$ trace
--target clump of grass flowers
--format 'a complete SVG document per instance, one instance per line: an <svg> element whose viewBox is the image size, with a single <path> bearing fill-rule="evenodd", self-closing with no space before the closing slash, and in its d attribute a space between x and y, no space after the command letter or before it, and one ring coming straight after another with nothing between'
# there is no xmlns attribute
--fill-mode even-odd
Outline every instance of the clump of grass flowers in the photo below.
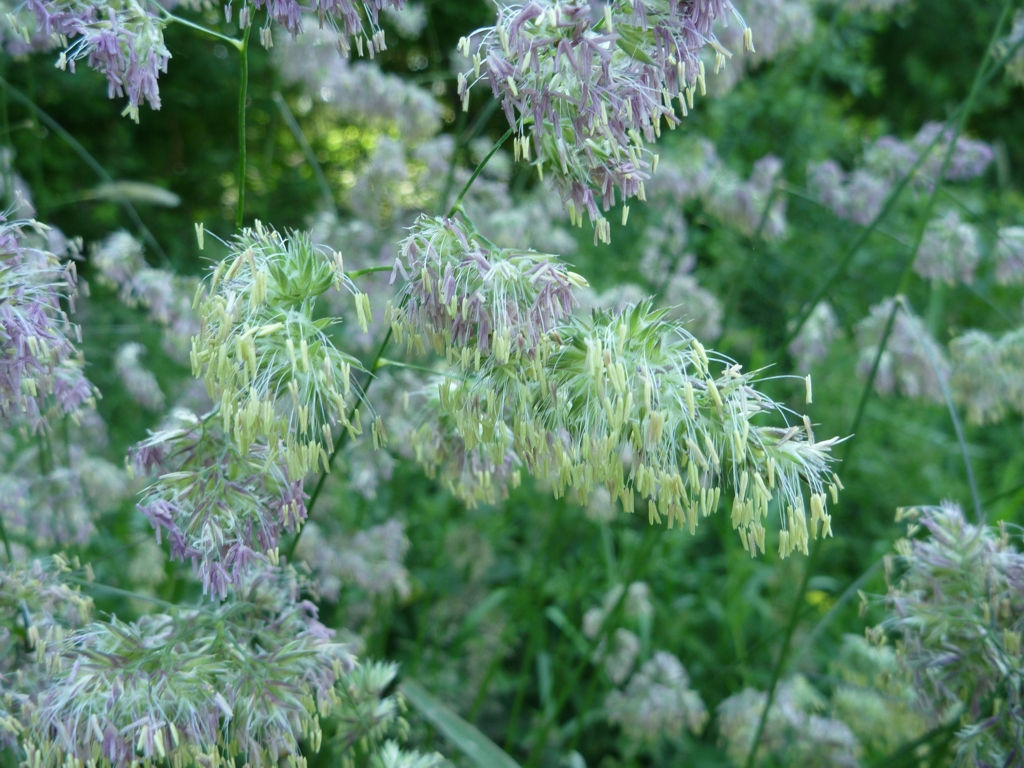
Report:
<svg viewBox="0 0 1024 768"><path fill-rule="evenodd" d="M328 451L333 450L331 427L339 423L354 435L361 431L358 412L350 423L346 401L351 391L351 370L360 367L357 360L336 347L327 332L340 318L318 318L316 301L331 288L349 287L355 294L357 314L365 326L365 299L345 277L341 254L318 249L303 232L284 235L257 224L256 229L244 229L233 242L231 255L217 266L196 303L203 326L193 341L192 362L194 375L204 377L210 397L218 404L223 428L239 452L245 455L256 441L265 441L272 457L281 456L291 477L299 478L328 464Z"/></svg>
<svg viewBox="0 0 1024 768"><path fill-rule="evenodd" d="M590 318L565 318L574 301L570 291L583 283L549 257L496 258L497 248L483 256L469 234L449 221L421 218L403 247L413 278L403 290L404 306L392 315L397 336L415 333L427 339L464 373L440 383L438 405L468 454L475 451L494 468L508 465L510 450L534 474L551 479L557 497L572 487L583 505L600 485L632 512L636 493L647 501L650 521L696 528L698 519L716 510L723 485L733 488L732 522L749 552L765 551L764 524L772 498L778 497L783 509L779 551L785 557L795 550L807 552L808 537L831 534L826 486L836 501L839 480L827 475L833 440L816 441L809 421L787 428L753 425L755 415L783 410L753 386L755 377L730 360L709 353L684 328L644 301L619 312L594 312ZM804 484L811 490L809 525L802 491Z"/></svg>
<svg viewBox="0 0 1024 768"><path fill-rule="evenodd" d="M43 247L44 237L49 228L34 221L7 221L0 218L0 426L10 426L15 420L25 424L33 431L49 429L49 420L66 415L74 415L94 400L96 391L83 375L81 356L73 343L81 338L79 329L69 321L64 305L73 308L77 279L74 260L65 260Z"/></svg>
<svg viewBox="0 0 1024 768"><path fill-rule="evenodd" d="M215 412L199 417L183 409L176 409L165 425L131 450L132 469L141 474L158 474L157 480L145 492L137 508L149 519L157 533L158 543L166 531L172 558L191 561L206 593L225 599L230 583L240 589L253 566L275 561L282 531L294 532L307 515L301 477L291 477L278 456L261 444L241 453L225 436Z"/></svg>
<svg viewBox="0 0 1024 768"><path fill-rule="evenodd" d="M610 240L610 226L602 213L616 204L616 189L625 202L634 197L645 200L644 182L656 169L656 157L645 147L660 135L662 122L671 128L680 123L672 100L678 99L683 116L693 107L694 91L706 92L705 68L698 55L707 45L716 49L716 72L732 54L719 44L712 28L714 21L731 11L744 29L744 46L753 51L752 34L730 2L680 4L672 0L612 0L599 6L582 0L534 0L499 8L496 25L463 39L459 47L468 58L474 41L473 71L460 75L458 92L466 109L471 86L486 77L516 136L516 155L529 160L532 152L540 172L548 171L567 205L572 219L582 222L584 211L595 226L595 240Z"/></svg>
<svg viewBox="0 0 1024 768"><path fill-rule="evenodd" d="M1013 765L1021 763L1024 740L1024 704L1021 695L1024 666L1022 662L1021 634L1024 629L1024 556L1012 545L1008 527L968 524L959 506L948 502L939 507L900 509L897 520L908 520L908 537L897 541L898 558L889 570L889 592L884 602L891 615L875 632L879 638L891 633L897 640L897 657L913 677L920 707L932 726L956 722L955 740L958 763L970 765Z"/></svg>
<svg viewBox="0 0 1024 768"><path fill-rule="evenodd" d="M300 584L291 570L267 569L247 581L228 601L214 609L178 610L172 614L152 614L130 624L116 620L88 625L65 639L55 657L53 686L41 693L31 715L25 747L30 765L51 767L75 761L104 766L124 766L165 762L174 766L231 764L237 755L253 766L276 766L284 756L297 765L305 765L298 743L304 739L316 752L322 737L321 719L353 707L362 698L379 694L381 670L354 675L355 661L343 645L330 641L332 632L319 623L314 605L298 599ZM394 707L386 705L348 730L353 743L395 716Z"/></svg>
<svg viewBox="0 0 1024 768"><path fill-rule="evenodd" d="M164 31L169 23L185 21L170 12L179 5L205 7L200 3L171 1L151 6L134 0L34 0L27 4L34 16L35 28L31 29L24 19L10 21L27 40L34 35L57 42L62 49L56 67L75 71L76 63L82 60L107 78L109 97L127 98L128 103L123 113L138 122L140 105L147 103L154 111L161 108L159 76L166 71L172 56L164 41ZM308 8L293 0L242 2L238 15L239 27L251 27L257 10L267 9L261 40L268 49L272 44L271 23L278 22L294 37L302 31L303 11L315 11L321 28L326 24L336 30L339 50L347 54L354 38L360 56L365 46L370 56L386 47L378 22L382 9L401 9L405 0L317 0ZM230 2L225 5L225 16L230 21L233 9ZM230 41L243 50L248 40L247 34L244 41Z"/></svg>
<svg viewBox="0 0 1024 768"><path fill-rule="evenodd" d="M24 714L31 709L36 697L52 685L51 666L46 662L71 630L88 620L92 609L92 601L76 587L67 583L65 577L72 572L70 565L63 557L56 556L46 561L35 560L30 563L10 563L0 568L0 662L0 679L5 679L5 686L0 698L0 746L14 746L24 729ZM17 678L17 687L7 687L6 679Z"/></svg>

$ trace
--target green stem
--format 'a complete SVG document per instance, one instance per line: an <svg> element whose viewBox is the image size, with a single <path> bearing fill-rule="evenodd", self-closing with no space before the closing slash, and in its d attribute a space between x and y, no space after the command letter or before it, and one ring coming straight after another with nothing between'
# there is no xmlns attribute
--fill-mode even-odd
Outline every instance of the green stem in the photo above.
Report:
<svg viewBox="0 0 1024 768"><path fill-rule="evenodd" d="M336 211L333 194L325 174L308 140L294 116L282 94L275 91L273 95L273 99L279 110L281 115L302 151L308 164L312 170L320 188L322 200L326 210ZM354 273L349 273L350 277L373 270L390 269L388 266L384 268L370 268L370 270L360 270Z"/></svg>
<svg viewBox="0 0 1024 768"><path fill-rule="evenodd" d="M0 537L2 537L4 548L7 558L9 564L13 564L12 550L2 515L0 515Z"/></svg>
<svg viewBox="0 0 1024 768"><path fill-rule="evenodd" d="M242 41L220 33L173 14L158 5L164 17L170 21L177 23L227 43L231 45L239 51L243 51L245 40L251 27L247 27Z"/></svg>
<svg viewBox="0 0 1024 768"><path fill-rule="evenodd" d="M977 484L970 459L964 430L958 414L947 382L940 372L939 364L930 345L926 344L923 338L918 340L925 352L930 366L939 384L946 405L951 417L964 464L977 522L981 524L984 518L983 509ZM900 296L897 300L909 314L911 310L905 297Z"/></svg>
<svg viewBox="0 0 1024 768"><path fill-rule="evenodd" d="M946 295L948 286L944 281L937 280L932 282L930 289L929 301L927 309L926 324L929 333L934 337L939 338L941 331L941 326Z"/></svg>
<svg viewBox="0 0 1024 768"><path fill-rule="evenodd" d="M449 217L453 216L461 207L462 202L472 185L483 170L486 165L493 156L500 148L513 134L513 128L510 127L506 132L493 146L486 156L479 163L461 191L448 213Z"/></svg>
<svg viewBox="0 0 1024 768"><path fill-rule="evenodd" d="M238 193L236 219L236 227L241 228L243 223L246 167L246 145L245 126L248 77L248 45L252 26L251 22L245 29L241 45L239 49L241 73L238 106L238 128L239 150L238 181Z"/></svg>
<svg viewBox="0 0 1024 768"><path fill-rule="evenodd" d="M587 666L600 667L609 650L609 644L605 643L605 651L596 658L586 656L577 664L567 685L564 686L550 713L546 713L542 721L539 734L534 738L530 753L525 763L525 768L530 768L538 763L550 729L571 695L577 688L580 679ZM612 632L618 627L621 614L625 606L625 599L628 592L627 585L632 583L640 577L643 567L647 565L652 549L660 537L653 529L648 529L644 543L633 560L619 598L609 612L599 634L594 639L594 648L599 647L602 641L611 636Z"/></svg>
<svg viewBox="0 0 1024 768"><path fill-rule="evenodd" d="M356 278L364 275L383 272L389 272L394 271L394 266L375 266L352 271L348 271L344 274L350 278Z"/></svg>
<svg viewBox="0 0 1024 768"><path fill-rule="evenodd" d="M3 175L4 207L10 207L14 205L15 199L13 184L13 150L11 144L8 97L7 88L0 89L0 147L10 150L12 154L3 165L2 171ZM0 53L0 80L7 75L7 57L5 53Z"/></svg>
<svg viewBox="0 0 1024 768"><path fill-rule="evenodd" d="M794 602L784 635L783 645L773 671L765 705L759 720L746 762L746 768L754 768L757 748L763 735L769 712L777 691L778 684L788 658L793 636L801 615L804 598L813 569L814 562L821 548L822 539L814 539L801 582L797 592L797 598Z"/></svg>

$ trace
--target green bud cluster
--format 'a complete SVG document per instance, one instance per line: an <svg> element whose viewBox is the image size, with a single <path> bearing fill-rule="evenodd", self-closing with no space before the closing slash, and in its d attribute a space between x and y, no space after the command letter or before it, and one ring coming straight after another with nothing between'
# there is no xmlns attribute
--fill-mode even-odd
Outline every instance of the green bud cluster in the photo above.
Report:
<svg viewBox="0 0 1024 768"><path fill-rule="evenodd" d="M210 397L219 404L224 429L244 455L255 442L266 442L272 453L280 451L290 477L299 478L328 464L328 453L333 450L332 427L339 424L354 436L362 432L358 412L351 421L348 415L352 368L360 369L358 361L336 347L326 331L340 319L317 316L317 299L332 288L356 291L345 275L341 254L323 252L305 233L280 234L257 223L255 229L244 229L232 244L232 253L214 269L211 278L201 286L195 304L203 322L199 335L193 338L191 358L194 375L204 377ZM357 307L365 304L357 293Z"/></svg>

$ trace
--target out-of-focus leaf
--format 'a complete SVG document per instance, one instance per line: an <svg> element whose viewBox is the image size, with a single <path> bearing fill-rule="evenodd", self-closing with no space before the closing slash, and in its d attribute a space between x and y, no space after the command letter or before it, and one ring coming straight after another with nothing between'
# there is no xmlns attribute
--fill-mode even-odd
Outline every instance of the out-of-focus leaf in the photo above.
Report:
<svg viewBox="0 0 1024 768"><path fill-rule="evenodd" d="M400 685L401 692L412 706L448 738L450 742L480 768L520 768L516 762L474 726L432 696L418 681L407 677Z"/></svg>
<svg viewBox="0 0 1024 768"><path fill-rule="evenodd" d="M178 206L181 201L179 196L174 193L160 187L143 182L131 181L115 181L111 183L103 183L90 190L84 195L85 199L119 201L126 199L133 203L148 204L172 208Z"/></svg>

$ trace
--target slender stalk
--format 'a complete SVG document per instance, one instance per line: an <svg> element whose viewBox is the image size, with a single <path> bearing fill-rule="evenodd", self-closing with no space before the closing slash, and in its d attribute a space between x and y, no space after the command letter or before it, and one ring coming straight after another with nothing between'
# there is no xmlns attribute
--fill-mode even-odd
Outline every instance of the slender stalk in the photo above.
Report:
<svg viewBox="0 0 1024 768"><path fill-rule="evenodd" d="M8 97L7 89L3 87L0 91L0 147L7 149L11 148L11 140ZM15 199L13 180L13 155L5 159L0 158L2 164L4 204L5 208L13 206ZM0 53L0 80L7 75L7 53Z"/></svg>
<svg viewBox="0 0 1024 768"><path fill-rule="evenodd" d="M0 538L2 538L5 552L9 564L13 564L12 550L2 515L0 515Z"/></svg>
<svg viewBox="0 0 1024 768"><path fill-rule="evenodd" d="M782 647L772 673L772 680L768 689L766 702L758 723L746 762L746 768L754 768L757 750L762 738L770 709L774 700L779 681L788 659L793 637L801 615L804 599L813 570L814 564L821 549L823 538L814 539L803 574L784 634Z"/></svg>
<svg viewBox="0 0 1024 768"><path fill-rule="evenodd" d="M496 142L488 153L480 162L477 166L469 179L464 186L448 213L449 217L453 216L461 207L462 202L472 185L483 170L485 166L502 145L512 136L513 128L510 127L502 137Z"/></svg>
<svg viewBox="0 0 1024 768"><path fill-rule="evenodd" d="M348 278L357 278L369 274L394 271L394 266L375 266L347 272L345 273Z"/></svg>
<svg viewBox="0 0 1024 768"><path fill-rule="evenodd" d="M148 245L159 255L162 260L167 261L166 253L143 222L130 200L121 192L117 190L114 180L98 161L65 129L55 120L35 104L33 100L21 92L0 75L0 87L16 101L31 111L36 118L60 136L65 143L105 182L114 186L115 195L129 217L142 234Z"/></svg>
<svg viewBox="0 0 1024 768"><path fill-rule="evenodd" d="M220 33L179 16L173 14L157 3L154 3L159 9L164 17L168 20L197 31L232 45L237 50L242 51L244 42L237 39ZM248 27L245 33L248 34Z"/></svg>
<svg viewBox="0 0 1024 768"><path fill-rule="evenodd" d="M320 188L323 204L327 210L336 211L333 194L322 167L301 127L298 123L283 96L279 91L274 91L273 99L279 110L281 115L301 149L309 166L312 170ZM367 270L360 270L359 273L363 273ZM357 274L349 273L349 277Z"/></svg>
<svg viewBox="0 0 1024 768"><path fill-rule="evenodd" d="M973 109L976 98L985 82L986 63L1004 25L1014 0L1006 0L967 97L958 110L955 128L924 211L921 216L916 237L898 286L897 295L904 293L912 274L912 268L924 236L925 230L961 132ZM812 546L786 631L781 651L774 669L765 705L746 762L746 768L753 768L757 751L787 658L815 561L822 547L822 539L816 539ZM893 305L866 383L849 434L855 434L864 413L885 346L891 333L897 311L900 305L897 300ZM883 209L864 233L862 239L867 237L884 215L900 191L909 181L931 147L920 156L900 187L891 195ZM848 462L854 440L848 440L843 459ZM936 142L942 135L941 131L936 137Z"/></svg>
<svg viewBox="0 0 1024 768"><path fill-rule="evenodd" d="M248 86L248 47L252 24L245 27L241 47L239 48L241 72L238 107L238 128L239 152L236 227L241 229L243 222L245 187L246 161L246 138L245 134L247 90Z"/></svg>
<svg viewBox="0 0 1024 768"><path fill-rule="evenodd" d="M575 668L568 683L564 686L551 711L545 714L541 724L540 731L534 738L530 753L525 764L525 768L537 765L550 728L567 702L570 695L574 692L585 669L592 664L596 667L600 666L609 650L607 643L603 652L596 658L588 656L583 658ZM630 584L639 577L642 569L649 561L650 553L659 537L653 529L648 529L644 543L633 560L625 584ZM617 628L620 615L624 607L628 589L624 588L616 602L609 612L599 634L594 640L595 649Z"/></svg>

